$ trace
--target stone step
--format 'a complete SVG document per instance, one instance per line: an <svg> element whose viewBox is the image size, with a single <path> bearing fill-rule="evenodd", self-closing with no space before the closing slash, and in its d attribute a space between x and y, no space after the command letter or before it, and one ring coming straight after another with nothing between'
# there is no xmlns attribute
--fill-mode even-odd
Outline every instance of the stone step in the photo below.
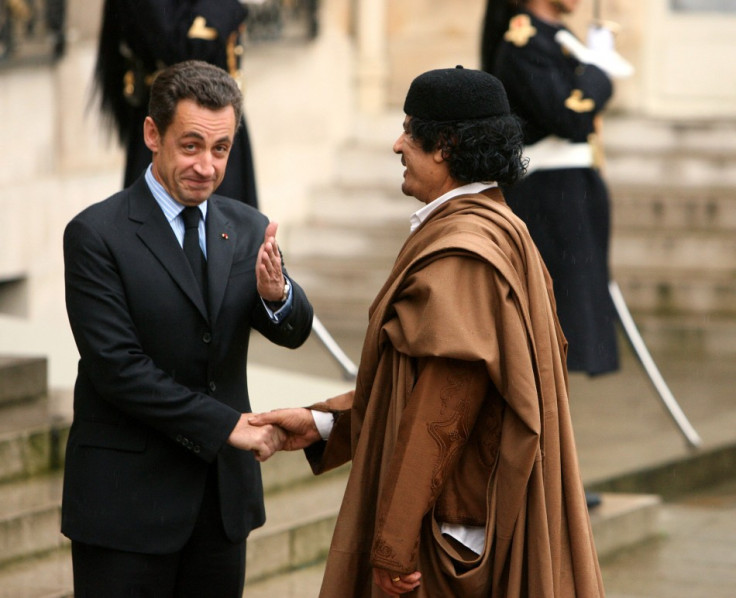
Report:
<svg viewBox="0 0 736 598"><path fill-rule="evenodd" d="M60 472L0 485L0 567L9 563L55 550L65 545L66 541L60 533L60 510L62 478Z"/></svg>
<svg viewBox="0 0 736 598"><path fill-rule="evenodd" d="M703 186L699 187L675 187L665 184L653 186L643 185L619 184L611 187L613 224L614 235L621 230L633 230L640 231L657 228L673 231L698 231L707 230L714 234L721 233L732 234L736 229L736 187Z"/></svg>
<svg viewBox="0 0 736 598"><path fill-rule="evenodd" d="M9 403L15 403L29 399L35 399L44 395L47 389L47 360L42 357L20 357L4 355L0 357L0 407Z"/></svg>
<svg viewBox="0 0 736 598"><path fill-rule="evenodd" d="M338 166L333 176L333 182L339 186L388 189L395 189L399 194L403 175L404 167L401 163L401 157L393 153L391 148L395 138L389 139L368 141L363 139L345 145L339 152Z"/></svg>
<svg viewBox="0 0 736 598"><path fill-rule="evenodd" d="M265 463L261 467L263 484L266 495L276 494L281 491L313 481L315 477L302 451L277 452Z"/></svg>
<svg viewBox="0 0 736 598"><path fill-rule="evenodd" d="M0 482L21 478L25 478L61 467L70 422L56 416L50 408L46 397L3 407L0 413Z"/></svg>
<svg viewBox="0 0 736 598"><path fill-rule="evenodd" d="M250 535L248 542L247 581L268 578L280 573L310 565L323 559L329 545L345 485L347 468L316 478L308 468L292 468L294 463L278 469L278 475L287 474L286 479L276 478L274 467L270 476L266 474L266 500L267 524ZM68 551L68 541L59 532L60 516L61 474L0 485L0 568L0 598L69 596L71 586L71 563ZM307 464L301 452L297 455Z"/></svg>
<svg viewBox="0 0 736 598"><path fill-rule="evenodd" d="M721 119L686 121L681 119L675 120L660 120L623 114L606 114L604 123L603 138L606 149L617 153L650 154L661 155L665 153L675 154L680 153L710 155L733 155L736 151L736 122Z"/></svg>
<svg viewBox="0 0 736 598"><path fill-rule="evenodd" d="M362 266L375 260L392 263L402 243L408 235L408 225L402 233L394 230L373 226L326 224L310 222L307 226L293 229L288 234L288 260L287 267L296 259L305 259L311 257L337 260L344 259L357 260L357 265Z"/></svg>
<svg viewBox="0 0 736 598"><path fill-rule="evenodd" d="M667 185L674 181L681 186L690 187L720 185L730 187L736 186L736 172L731 166L736 155L736 123L719 121L705 122L672 122L613 115L607 115L603 130L603 140L606 156L605 176L610 185L625 184Z"/></svg>
<svg viewBox="0 0 736 598"><path fill-rule="evenodd" d="M275 576L252 582L246 584L244 598L317 598L321 585L324 569L324 560L310 566L279 574Z"/></svg>
<svg viewBox="0 0 736 598"><path fill-rule="evenodd" d="M352 306L362 307L371 302L389 275L391 263L365 263L361 265L359 261L351 261L326 260L320 263L310 262L300 262L290 270L306 292L312 303L330 306L339 308L342 303L346 309Z"/></svg>
<svg viewBox="0 0 736 598"><path fill-rule="evenodd" d="M734 271L718 271L714 272L703 269L682 269L671 271L664 268L627 266L617 264L612 267L614 279L618 282L629 308L638 313L651 313L665 316L698 315L720 317L730 316L736 319L736 276Z"/></svg>
<svg viewBox="0 0 736 598"><path fill-rule="evenodd" d="M683 147L676 151L667 150L647 152L637 152L626 148L620 152L616 152L607 147L604 175L609 185L614 186L621 183L644 185L654 185L676 181L687 187L697 187L717 185L736 186L736 173L732 167L734 152L704 152Z"/></svg>
<svg viewBox="0 0 736 598"><path fill-rule="evenodd" d="M698 353L705 355L736 356L736 318L729 316L721 317L709 314L699 315L659 315L642 311L631 312L636 325L651 352L658 355L671 354L689 354Z"/></svg>
<svg viewBox="0 0 736 598"><path fill-rule="evenodd" d="M277 574L307 566L319 561L325 557L330 543L337 515L342 499L347 478L347 469L342 467L339 471L285 486L279 490L269 492L265 497L267 521L265 526L251 533L248 542L246 577L247 582L271 577Z"/></svg>
<svg viewBox="0 0 736 598"><path fill-rule="evenodd" d="M384 188L377 184L357 185L346 182L317 188L311 192L310 210L307 216L310 222L323 223L334 223L341 227L372 226L395 229L405 237L409 230L409 217L422 205L416 199L403 195L400 189L401 177Z"/></svg>
<svg viewBox="0 0 736 598"><path fill-rule="evenodd" d="M71 557L68 547L64 547L51 553L26 559L0 569L0 598L74 598Z"/></svg>
<svg viewBox="0 0 736 598"><path fill-rule="evenodd" d="M616 474L607 475L603 479L586 481L586 489L605 494L609 493L656 494L666 501L675 500L679 497L726 482L733 481L736 470L736 443L732 440L720 443L707 443L697 450L693 450L686 455L664 458L650 464L629 469ZM734 420L732 413L721 413L719 425ZM703 432L705 437L708 426L703 426Z"/></svg>
<svg viewBox="0 0 736 598"><path fill-rule="evenodd" d="M715 235L708 231L694 231L682 232L663 230L651 230L644 233L633 231L619 231L611 241L611 265L641 266L668 270L672 272L703 269L733 273L736 269L736 234Z"/></svg>
<svg viewBox="0 0 736 598"><path fill-rule="evenodd" d="M599 558L602 559L622 550L649 540L658 536L660 532L660 514L661 500L658 495L649 494L601 493L602 503L591 512L591 523Z"/></svg>

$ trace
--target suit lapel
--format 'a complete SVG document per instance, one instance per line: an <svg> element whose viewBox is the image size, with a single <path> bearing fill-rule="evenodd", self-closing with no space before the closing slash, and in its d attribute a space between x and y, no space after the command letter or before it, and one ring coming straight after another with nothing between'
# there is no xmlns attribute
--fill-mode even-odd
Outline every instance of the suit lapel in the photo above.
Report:
<svg viewBox="0 0 736 598"><path fill-rule="evenodd" d="M234 250L236 245L235 232L229 221L224 215L216 198L211 197L208 203L207 224L206 228L207 234L207 262L209 301L211 322L215 323L223 300L234 255Z"/></svg>
<svg viewBox="0 0 736 598"><path fill-rule="evenodd" d="M208 313L203 297L193 273L170 225L156 202L145 181L144 177L140 177L130 188L130 205L129 216L131 220L140 224L137 233L141 240L155 256L188 298L194 303L202 315L207 319Z"/></svg>

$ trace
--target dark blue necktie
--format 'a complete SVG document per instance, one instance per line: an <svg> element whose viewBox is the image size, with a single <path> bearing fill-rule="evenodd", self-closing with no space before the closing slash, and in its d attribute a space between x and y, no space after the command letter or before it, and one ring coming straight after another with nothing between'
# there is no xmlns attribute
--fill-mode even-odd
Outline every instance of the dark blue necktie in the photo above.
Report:
<svg viewBox="0 0 736 598"><path fill-rule="evenodd" d="M185 207L182 213L185 226L185 231L183 245L184 252L189 262L195 277L205 298L206 298L206 260L203 253L200 248L198 230L199 222L202 215L199 207Z"/></svg>

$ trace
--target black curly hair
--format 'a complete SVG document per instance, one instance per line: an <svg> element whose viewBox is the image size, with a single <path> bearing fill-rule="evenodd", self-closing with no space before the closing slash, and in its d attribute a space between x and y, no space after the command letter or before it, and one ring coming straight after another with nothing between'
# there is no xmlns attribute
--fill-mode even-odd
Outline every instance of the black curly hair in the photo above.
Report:
<svg viewBox="0 0 736 598"><path fill-rule="evenodd" d="M528 159L522 158L523 140L522 128L519 119L514 115L503 115L484 119L449 122L440 122L414 117L409 120L409 132L422 146L423 151L428 152L441 148L445 159L448 163L450 174L454 179L462 183L495 181L502 186L510 186L525 174Z"/></svg>

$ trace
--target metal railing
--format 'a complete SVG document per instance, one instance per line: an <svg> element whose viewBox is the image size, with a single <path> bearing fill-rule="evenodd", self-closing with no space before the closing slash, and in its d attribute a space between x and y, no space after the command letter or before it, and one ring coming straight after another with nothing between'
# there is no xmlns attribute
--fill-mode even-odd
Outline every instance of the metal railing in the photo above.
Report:
<svg viewBox="0 0 736 598"><path fill-rule="evenodd" d="M357 376L358 368L342 349L315 314L313 318L312 331L338 365L339 365L344 379L350 381L355 380Z"/></svg>

